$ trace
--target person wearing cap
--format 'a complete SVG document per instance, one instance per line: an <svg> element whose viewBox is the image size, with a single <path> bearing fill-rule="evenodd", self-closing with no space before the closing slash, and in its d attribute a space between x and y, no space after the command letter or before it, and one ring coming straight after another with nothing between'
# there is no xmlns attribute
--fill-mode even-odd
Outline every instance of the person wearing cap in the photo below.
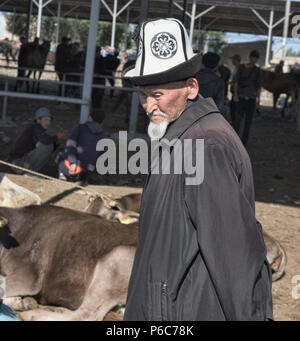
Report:
<svg viewBox="0 0 300 341"><path fill-rule="evenodd" d="M88 117L87 123L76 125L72 130L66 141L66 147L63 151L59 152L56 158L56 162L58 165L58 173L61 180L77 181L82 185L87 185L88 181L88 174L94 171L99 154L96 150L96 146L99 140L100 140L106 136L101 124L103 117L100 113L92 112Z"/></svg>
<svg viewBox="0 0 300 341"><path fill-rule="evenodd" d="M230 84L231 82L230 88L230 92L231 90L232 97L230 105L230 110L231 120L232 126L235 120L236 104L236 103L234 100L234 85L236 81L236 75L239 67L241 63L241 56L237 54L235 54L230 58L234 67L231 77Z"/></svg>
<svg viewBox="0 0 300 341"><path fill-rule="evenodd" d="M61 44L58 45L56 50L55 61L55 70L57 73L59 80L59 81L63 81L64 75L64 74L72 71L72 50L70 44L70 38L64 37L63 36ZM61 96L62 86L60 83L58 91L58 96Z"/></svg>
<svg viewBox="0 0 300 341"><path fill-rule="evenodd" d="M211 98L200 99L198 82L195 76L201 66L201 55L194 54L185 28L178 19L169 18L145 21L139 28L139 49L136 64L125 72L124 77L137 86L141 104L150 119L148 130L155 151L144 187L139 222L139 238L129 284L124 320L267 320L272 318L271 273L267 259L261 226L255 218L253 179L250 160L246 150L234 130L221 114ZM171 159L169 173L164 172L156 166L162 163L165 150ZM188 167L181 167L185 159L193 161L195 173ZM189 144L181 157L174 143L180 146ZM198 171L204 176L199 179L191 178ZM202 152L196 146L203 142ZM201 161L196 159L202 154Z"/></svg>
<svg viewBox="0 0 300 341"><path fill-rule="evenodd" d="M220 56L215 53L209 52L204 54L202 58L202 65L203 67L201 71L196 74L196 78L198 82L199 86L199 94L205 98L211 97L215 102L218 108L220 109L224 103L225 84L223 80L216 73L220 59Z"/></svg>
<svg viewBox="0 0 300 341"><path fill-rule="evenodd" d="M52 118L50 110L45 107L41 107L36 110L34 123L27 126L13 144L10 154L9 159L13 164L38 172L45 166L58 143L65 139L66 135L64 131L60 131L54 137L46 133L51 124ZM23 173L16 170L13 170L18 173Z"/></svg>
<svg viewBox="0 0 300 341"><path fill-rule="evenodd" d="M252 50L249 56L249 63L240 65L236 74L236 81L234 87L234 100L237 104L235 119L233 125L238 135L239 134L242 120L245 115L245 121L243 133L241 140L246 147L248 140L251 126L254 113L256 109L258 109L260 97L260 91L262 84L262 79L260 67L256 66L259 56L259 52L256 50Z"/></svg>

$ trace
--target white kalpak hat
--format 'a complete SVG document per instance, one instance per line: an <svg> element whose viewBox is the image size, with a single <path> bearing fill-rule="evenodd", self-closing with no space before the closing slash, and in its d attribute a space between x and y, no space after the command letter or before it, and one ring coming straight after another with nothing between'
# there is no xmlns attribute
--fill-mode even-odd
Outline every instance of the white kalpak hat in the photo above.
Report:
<svg viewBox="0 0 300 341"><path fill-rule="evenodd" d="M185 28L179 20L172 18L166 19L162 19L144 22L141 26L139 40L139 47L136 64L125 72L124 77L131 81L135 85L154 85L183 80L194 76L201 68L201 54L194 54Z"/></svg>

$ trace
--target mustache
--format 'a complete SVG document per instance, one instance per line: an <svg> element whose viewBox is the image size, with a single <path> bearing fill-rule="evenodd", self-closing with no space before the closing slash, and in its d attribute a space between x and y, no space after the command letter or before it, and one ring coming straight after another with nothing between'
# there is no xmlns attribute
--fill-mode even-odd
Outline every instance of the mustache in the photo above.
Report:
<svg viewBox="0 0 300 341"><path fill-rule="evenodd" d="M168 115L163 112L159 111L154 111L152 114L147 112L147 116L149 117L158 116L164 117L168 117Z"/></svg>

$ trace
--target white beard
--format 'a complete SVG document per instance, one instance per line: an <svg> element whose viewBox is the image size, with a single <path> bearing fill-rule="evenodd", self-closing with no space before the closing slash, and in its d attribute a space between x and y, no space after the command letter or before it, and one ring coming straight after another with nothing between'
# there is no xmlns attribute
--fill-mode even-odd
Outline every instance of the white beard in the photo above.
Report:
<svg viewBox="0 0 300 341"><path fill-rule="evenodd" d="M148 136L149 136L151 140L158 140L162 138L165 134L167 128L169 124L170 123L166 120L161 122L162 123L156 124L150 120L150 122L148 128ZM161 116L166 118L169 116L168 115L160 111L157 111L152 114L156 116ZM151 117L151 115L147 113L148 116Z"/></svg>
<svg viewBox="0 0 300 341"><path fill-rule="evenodd" d="M161 139L165 134L169 123L168 121L164 121L158 124L156 124L151 121L150 122L148 128L148 134L151 140L156 140Z"/></svg>

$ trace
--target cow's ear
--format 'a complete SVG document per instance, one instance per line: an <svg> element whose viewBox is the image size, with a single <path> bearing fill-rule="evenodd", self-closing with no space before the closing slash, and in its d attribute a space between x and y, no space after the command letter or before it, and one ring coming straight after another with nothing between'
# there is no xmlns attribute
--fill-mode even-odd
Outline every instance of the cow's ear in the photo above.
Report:
<svg viewBox="0 0 300 341"><path fill-rule="evenodd" d="M5 218L1 216L0 217L0 228L2 228L6 226L7 226L8 222L9 221Z"/></svg>

